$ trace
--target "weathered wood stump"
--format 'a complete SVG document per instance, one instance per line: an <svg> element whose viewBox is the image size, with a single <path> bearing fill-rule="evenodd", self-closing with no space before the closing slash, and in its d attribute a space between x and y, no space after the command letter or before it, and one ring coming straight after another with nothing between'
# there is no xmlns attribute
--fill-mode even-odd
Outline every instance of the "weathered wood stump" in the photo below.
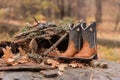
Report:
<svg viewBox="0 0 120 80"><path fill-rule="evenodd" d="M102 65L97 63L94 64L94 63L90 66L88 66L84 68L77 68L67 67L64 72L62 72L60 73L58 69L52 69L48 67L47 70L45 67L33 66L35 65L27 67L25 66L17 67L19 66L5 67L0 67L0 80L120 80L120 64L114 62L103 60L101 61L104 62L108 64L108 66L106 69L106 65ZM16 35L14 40L13 43L18 44L17 49L20 45L22 48L26 48L23 50L25 50L30 53L33 52L34 52L40 55L45 52L45 55L53 49L56 48L60 51L65 51L67 47L68 43L68 38L67 34L62 38L59 37L63 36L66 32L67 31L62 28L55 27L51 27L43 28L41 30L41 26L38 26L38 28L33 30L27 31L20 34ZM37 46L32 44L32 45L30 48L32 48L32 50L35 48L36 51L31 51L29 51L29 49L29 44L32 39L34 39L38 45ZM6 45L1 48L4 48L9 45ZM61 42L60 42L63 38L65 39ZM14 50L14 47L10 45L12 48ZM17 52L15 51L12 52ZM59 41L59 39L61 40ZM43 49L44 47L44 51ZM46 50L47 48L47 52ZM59 43L59 46L58 44ZM97 66L94 66L95 65ZM101 67L98 67L99 66Z"/></svg>
<svg viewBox="0 0 120 80"><path fill-rule="evenodd" d="M0 75L0 79L3 80L120 80L120 64L113 62L104 60L102 60L108 64L108 68L107 69L97 68L90 67L82 68L66 68L65 73L64 71L62 75L55 75L55 72L56 74L58 70L57 69L51 70L45 70L44 71L48 72L46 74L48 75L54 73L55 76L51 77L44 77L46 76L42 73L40 73L44 70L41 71L39 72L23 71L7 71L9 72L5 71L5 72L2 71Z"/></svg>

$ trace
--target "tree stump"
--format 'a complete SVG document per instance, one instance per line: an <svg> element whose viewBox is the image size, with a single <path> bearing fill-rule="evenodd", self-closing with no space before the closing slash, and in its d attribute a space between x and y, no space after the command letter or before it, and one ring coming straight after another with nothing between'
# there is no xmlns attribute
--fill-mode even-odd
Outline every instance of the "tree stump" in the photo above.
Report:
<svg viewBox="0 0 120 80"><path fill-rule="evenodd" d="M88 67L84 68L66 68L65 73L64 71L62 75L56 75L55 74L56 71L56 74L58 70L56 69L53 70L53 72L50 68L50 70L44 70L48 72L44 74L49 75L48 77L45 77L41 72L40 70L40 72L38 71L39 72L27 71L28 72L22 71L12 71L6 72L8 71L3 72L3 70L0 75L0 79L3 80L1 79L6 80L120 80L120 64L114 62L103 60L101 60L107 63L108 64L108 68L107 69L99 68ZM52 75L54 77L50 77L50 76L51 73L52 74L53 73L55 76Z"/></svg>

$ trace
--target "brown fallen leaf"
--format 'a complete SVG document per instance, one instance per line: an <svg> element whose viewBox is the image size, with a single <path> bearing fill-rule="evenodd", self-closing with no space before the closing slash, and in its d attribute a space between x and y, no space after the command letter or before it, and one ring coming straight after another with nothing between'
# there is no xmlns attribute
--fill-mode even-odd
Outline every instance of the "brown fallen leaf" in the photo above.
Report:
<svg viewBox="0 0 120 80"><path fill-rule="evenodd" d="M73 68L81 68L85 67L84 64L85 63L79 63L75 61L72 62L68 65Z"/></svg>
<svg viewBox="0 0 120 80"><path fill-rule="evenodd" d="M69 66L73 68L77 68L79 66L75 63L70 63Z"/></svg>
<svg viewBox="0 0 120 80"><path fill-rule="evenodd" d="M67 64L59 64L58 67L59 71L60 71L64 72L66 67L69 65Z"/></svg>
<svg viewBox="0 0 120 80"><path fill-rule="evenodd" d="M16 64L15 59L16 61L15 56L12 52L11 49L11 47L6 46L6 48L3 48L4 55L3 56L4 62L8 65L12 65Z"/></svg>
<svg viewBox="0 0 120 80"><path fill-rule="evenodd" d="M3 48L4 55L3 56L4 59L12 58L14 56L11 50L11 47L6 46L6 48Z"/></svg>
<svg viewBox="0 0 120 80"><path fill-rule="evenodd" d="M53 68L59 67L57 66L60 64L58 61L51 59L47 59L46 62L46 64L52 65L50 66Z"/></svg>
<svg viewBox="0 0 120 80"><path fill-rule="evenodd" d="M32 52L32 53L36 53L36 52L38 48L38 44L36 40L34 39L32 39L29 44L29 47Z"/></svg>
<svg viewBox="0 0 120 80"><path fill-rule="evenodd" d="M19 51L20 51L20 55L23 56L27 55L26 54L26 52L20 47L18 47Z"/></svg>
<svg viewBox="0 0 120 80"><path fill-rule="evenodd" d="M26 63L30 62L30 60L28 56L26 51L25 51L20 47L18 48L20 52L20 56L21 56L19 60L18 59L18 63L23 64L21 63Z"/></svg>
<svg viewBox="0 0 120 80"><path fill-rule="evenodd" d="M84 63L77 63L79 69L80 68L85 68L86 67Z"/></svg>

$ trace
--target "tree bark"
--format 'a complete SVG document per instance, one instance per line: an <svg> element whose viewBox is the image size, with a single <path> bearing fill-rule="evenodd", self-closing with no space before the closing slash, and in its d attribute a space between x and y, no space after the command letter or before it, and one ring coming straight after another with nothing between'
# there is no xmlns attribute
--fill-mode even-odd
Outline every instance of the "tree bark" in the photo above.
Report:
<svg viewBox="0 0 120 80"><path fill-rule="evenodd" d="M55 74L55 72L58 73L58 76L55 76L51 78L51 77L48 78L47 76L47 79L43 73L42 74L43 70L39 72L25 71L14 71L4 72L0 72L1 73L0 75L0 79L3 80L9 80L7 79L12 80L33 80L31 79L40 80L120 80L120 64L114 62L103 60L104 63L105 61L108 65L108 69L95 68L91 67L81 68L71 68L69 67L65 69L65 72L61 72L57 70L59 69L55 69L51 71L52 70L44 70L49 73L44 73L48 75L51 74Z"/></svg>
<svg viewBox="0 0 120 80"><path fill-rule="evenodd" d="M95 15L96 21L98 24L102 22L102 0L96 0L95 4L96 2L96 14Z"/></svg>
<svg viewBox="0 0 120 80"><path fill-rule="evenodd" d="M120 3L117 3L117 9L118 7L117 12L118 10L116 17L115 24L114 31L117 31L118 30L118 26L120 21Z"/></svg>

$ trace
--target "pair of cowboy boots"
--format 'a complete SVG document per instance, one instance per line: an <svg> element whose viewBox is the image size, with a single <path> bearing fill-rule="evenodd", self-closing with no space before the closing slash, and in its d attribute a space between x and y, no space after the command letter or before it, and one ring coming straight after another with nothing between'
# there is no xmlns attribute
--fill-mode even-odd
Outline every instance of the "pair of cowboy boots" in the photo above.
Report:
<svg viewBox="0 0 120 80"><path fill-rule="evenodd" d="M71 58L77 60L88 60L97 59L97 46L96 31L96 24L95 22L91 22L91 24L87 26L85 22L80 22L80 23L70 28L69 37L69 41L67 50L58 57L61 59L69 59Z"/></svg>

